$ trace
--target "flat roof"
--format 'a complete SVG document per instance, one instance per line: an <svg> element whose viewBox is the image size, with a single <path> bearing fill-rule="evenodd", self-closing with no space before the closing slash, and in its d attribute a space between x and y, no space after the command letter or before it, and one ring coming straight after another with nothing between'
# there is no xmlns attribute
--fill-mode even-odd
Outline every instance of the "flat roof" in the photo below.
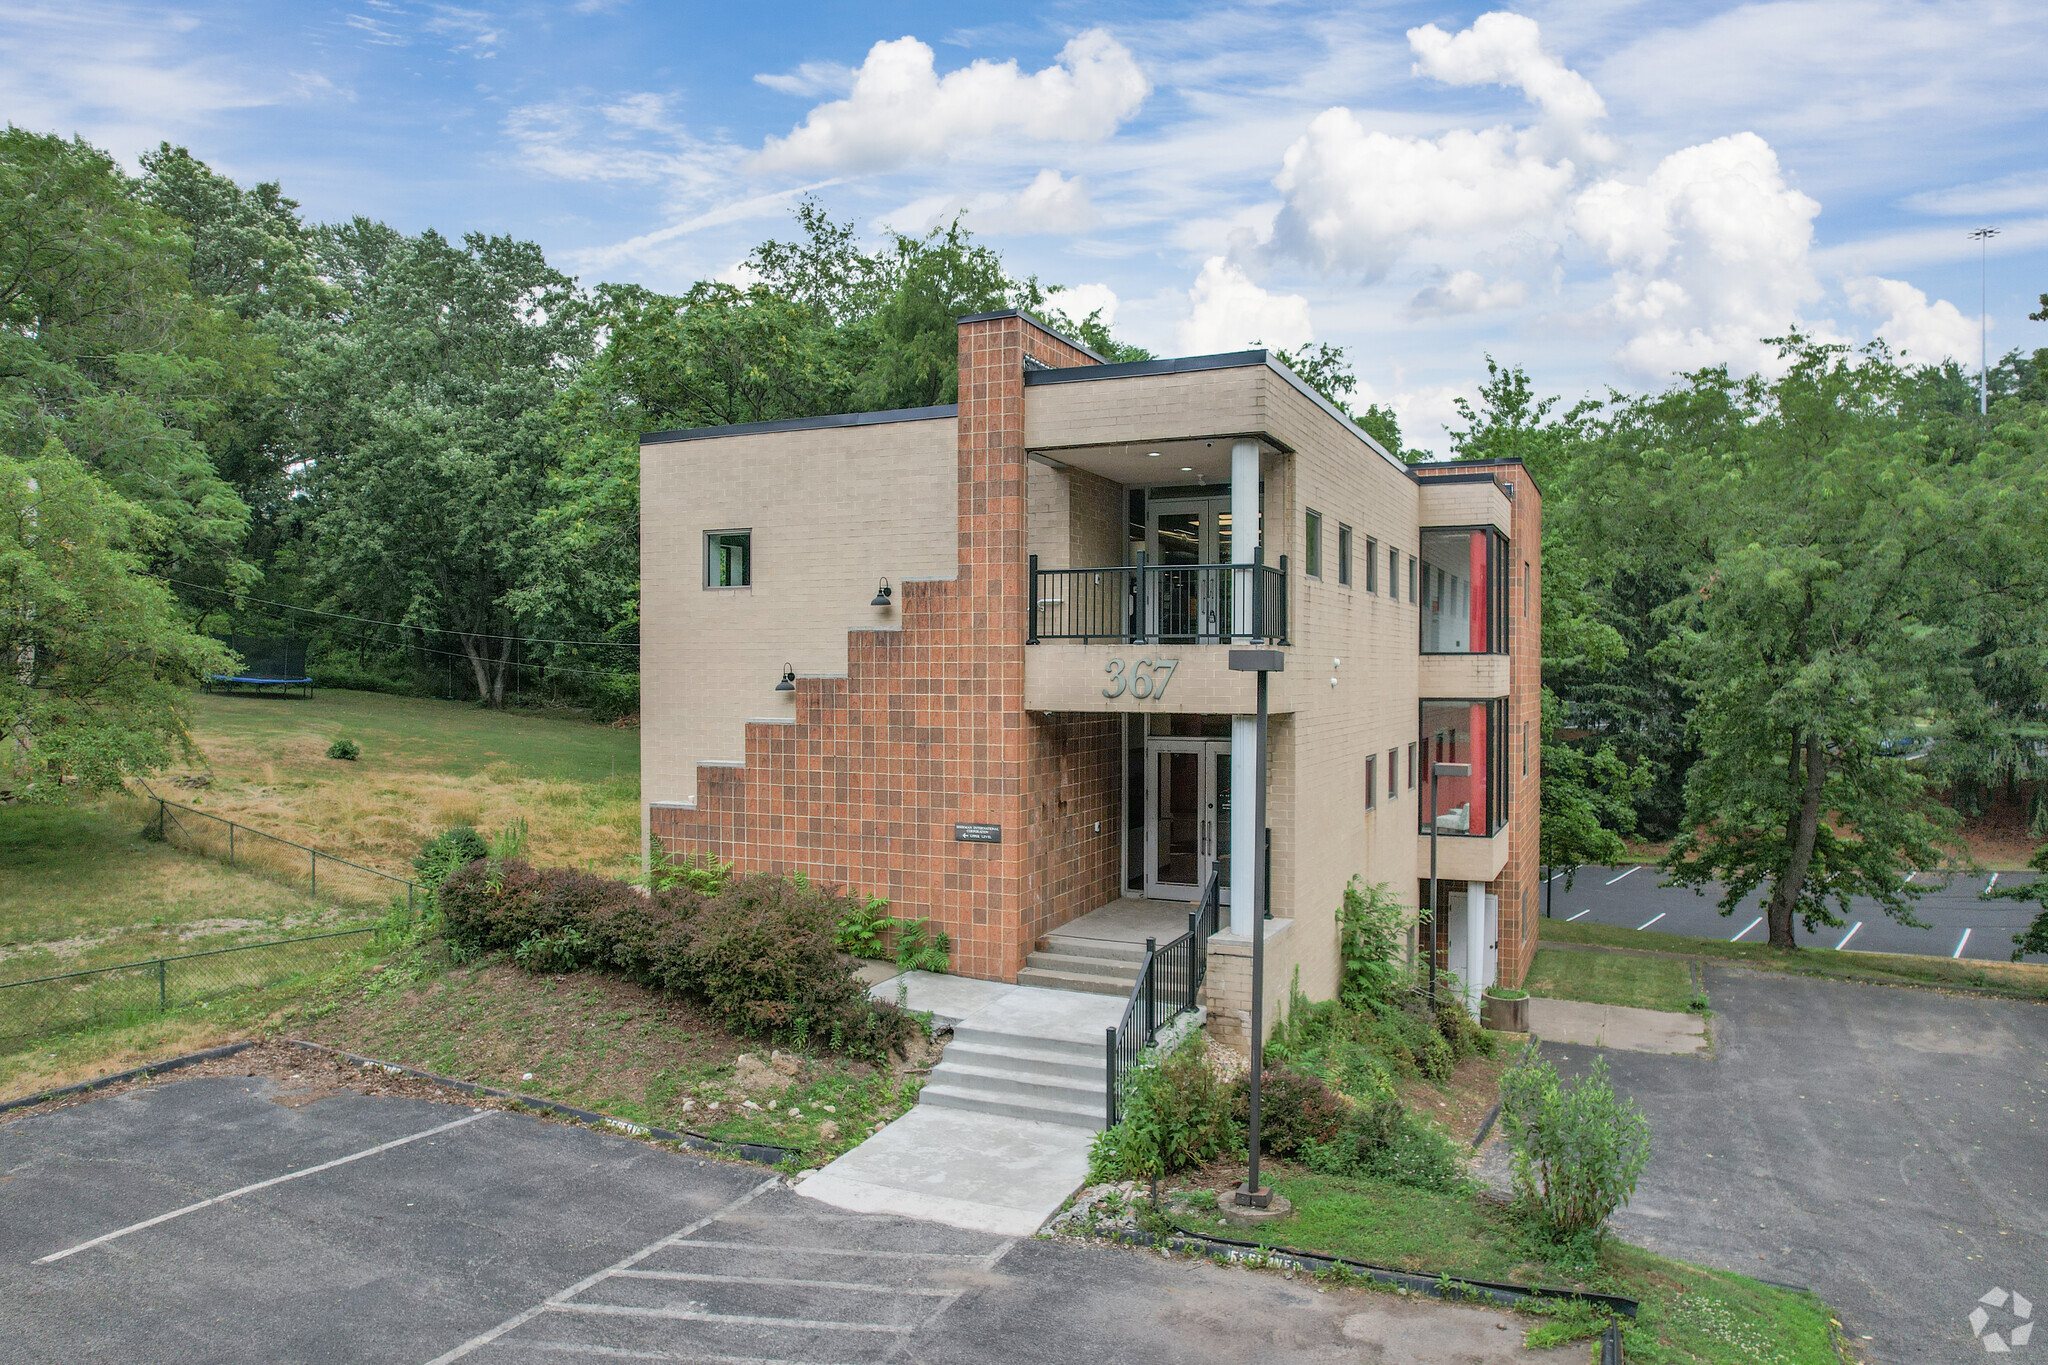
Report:
<svg viewBox="0 0 2048 1365"><path fill-rule="evenodd" d="M837 428L845 428L957 418L957 403L873 412L844 413L707 427L670 430L643 434L640 438L641 445L679 442L726 437Z"/></svg>

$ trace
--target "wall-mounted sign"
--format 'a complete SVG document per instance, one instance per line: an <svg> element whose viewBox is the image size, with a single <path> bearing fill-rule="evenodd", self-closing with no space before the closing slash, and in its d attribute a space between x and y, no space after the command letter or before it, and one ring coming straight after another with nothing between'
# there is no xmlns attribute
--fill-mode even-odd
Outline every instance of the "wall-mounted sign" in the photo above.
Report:
<svg viewBox="0 0 2048 1365"><path fill-rule="evenodd" d="M1001 826L997 824L955 823L955 841L990 844L1001 844Z"/></svg>
<svg viewBox="0 0 2048 1365"><path fill-rule="evenodd" d="M1178 658L1138 659L1129 663L1119 658L1111 658L1104 663L1111 682L1101 690L1104 698L1115 698L1127 693L1135 699L1161 699L1179 664Z"/></svg>

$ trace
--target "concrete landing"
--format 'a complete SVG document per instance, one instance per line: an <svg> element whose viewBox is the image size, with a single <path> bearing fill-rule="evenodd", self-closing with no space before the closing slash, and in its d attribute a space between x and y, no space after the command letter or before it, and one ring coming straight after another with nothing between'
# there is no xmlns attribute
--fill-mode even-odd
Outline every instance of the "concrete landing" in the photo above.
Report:
<svg viewBox="0 0 2048 1365"><path fill-rule="evenodd" d="M953 1027L963 1019L1018 989L1013 985L958 976L913 971L887 977L871 985L867 994L874 1000L896 1004L914 1012L929 1012L939 1027Z"/></svg>
<svg viewBox="0 0 2048 1365"><path fill-rule="evenodd" d="M1004 1236L1029 1237L1085 1182L1093 1133L1086 1129L919 1104L901 1119L797 1185L798 1194L847 1210L896 1214Z"/></svg>
<svg viewBox="0 0 2048 1365"><path fill-rule="evenodd" d="M1528 1000L1530 1032L1546 1042L1572 1044L1663 1054L1690 1054L1704 1052L1708 1043L1706 1018L1701 1015L1546 998L1533 996Z"/></svg>

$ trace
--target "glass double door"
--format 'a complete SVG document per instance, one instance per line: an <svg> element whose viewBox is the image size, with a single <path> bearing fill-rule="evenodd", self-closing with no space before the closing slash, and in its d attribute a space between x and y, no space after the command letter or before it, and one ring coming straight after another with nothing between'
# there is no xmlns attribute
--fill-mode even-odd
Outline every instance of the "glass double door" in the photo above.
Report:
<svg viewBox="0 0 2048 1365"><path fill-rule="evenodd" d="M1220 873L1223 904L1229 903L1231 746L1228 741L1153 737L1146 740L1145 894L1151 899L1199 900L1212 873Z"/></svg>
<svg viewBox="0 0 2048 1365"><path fill-rule="evenodd" d="M1219 572L1198 572L1197 567L1229 563L1231 551L1231 504L1228 495L1218 497L1155 499L1148 505L1151 562L1160 568L1146 588L1149 594L1147 634L1162 639L1195 639L1228 636L1231 632L1230 574Z"/></svg>

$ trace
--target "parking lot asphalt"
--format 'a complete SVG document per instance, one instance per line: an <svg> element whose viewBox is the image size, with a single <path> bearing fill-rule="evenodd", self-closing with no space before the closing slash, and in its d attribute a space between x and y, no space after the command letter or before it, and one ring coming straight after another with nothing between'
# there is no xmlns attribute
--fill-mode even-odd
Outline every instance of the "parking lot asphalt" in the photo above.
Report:
<svg viewBox="0 0 2048 1365"><path fill-rule="evenodd" d="M405 1365L615 1359L762 1365L1006 1362L1477 1362L1584 1360L1584 1348L1523 1352L1521 1321L1494 1310L1410 1300L1099 1245L995 1237L902 1218L840 1212L799 1197L775 1174L519 1114L335 1089L308 1097L263 1076L215 1076L156 1084L0 1123L0 1362L401 1362Z"/></svg>
<svg viewBox="0 0 2048 1365"><path fill-rule="evenodd" d="M1912 913L1928 927L1916 928L1893 921L1874 901L1858 897L1843 925L1808 933L1800 923L1794 929L1802 946L2005 961L2011 956L2014 935L2029 925L2037 908L2026 902L1983 899L1982 893L1996 875L1998 888L2035 881L2035 874L2028 872L1954 876L1915 875L1913 884L1927 888ZM1752 894L1732 916L1720 914L1718 884L1699 894L1689 888L1660 886L1661 875L1655 866L1586 866L1569 879L1557 871L1538 892L1552 919L1753 943L1765 942L1767 930L1762 921L1764 893ZM2025 961L2048 962L2048 956L2030 955Z"/></svg>
<svg viewBox="0 0 2048 1365"><path fill-rule="evenodd" d="M2028 1003L1709 967L1715 1052L1697 1058L1608 1051L1615 1088L1637 1100L1653 1125L1653 1157L1632 1202L1613 1219L1623 1236L1666 1254L1820 1292L1873 1360L1903 1365L1985 1358L1966 1319L1993 1287L2019 1292L2048 1318L2048 1008ZM1582 1071L1598 1053L1587 1047L1545 1045L1561 1071Z"/></svg>

